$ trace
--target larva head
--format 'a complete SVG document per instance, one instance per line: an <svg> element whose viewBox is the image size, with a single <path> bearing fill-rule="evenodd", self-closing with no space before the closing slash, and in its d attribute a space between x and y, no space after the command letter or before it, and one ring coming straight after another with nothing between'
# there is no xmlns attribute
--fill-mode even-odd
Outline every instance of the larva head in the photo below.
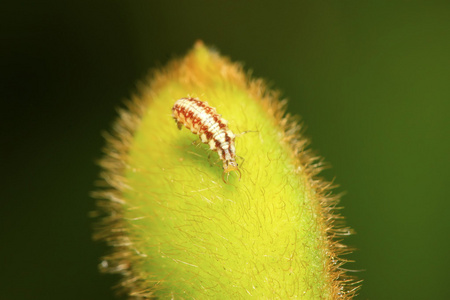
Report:
<svg viewBox="0 0 450 300"><path fill-rule="evenodd" d="M230 172L234 171L238 172L239 176L239 181L241 178L241 172L238 167L238 165L234 159L232 160L228 160L224 161L223 167L224 171L223 170L222 178L225 183L228 183L228 179L229 175ZM224 177L226 173L227 175L227 179L226 181Z"/></svg>

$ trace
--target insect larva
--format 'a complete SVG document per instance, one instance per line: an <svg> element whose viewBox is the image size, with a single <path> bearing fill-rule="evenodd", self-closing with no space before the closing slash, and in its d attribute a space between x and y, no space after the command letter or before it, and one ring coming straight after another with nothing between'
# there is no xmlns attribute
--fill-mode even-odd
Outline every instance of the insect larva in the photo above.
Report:
<svg viewBox="0 0 450 300"><path fill-rule="evenodd" d="M240 179L241 173L236 162L235 137L233 133L227 126L227 121L222 118L220 114L217 113L215 108L209 106L207 102L201 101L195 98L182 98L176 101L172 109L172 115L177 123L179 130L183 125L193 133L199 135L201 142L209 145L211 150L216 151L223 162L223 169L222 180L226 183L224 176L226 173L228 181L229 172L237 170Z"/></svg>

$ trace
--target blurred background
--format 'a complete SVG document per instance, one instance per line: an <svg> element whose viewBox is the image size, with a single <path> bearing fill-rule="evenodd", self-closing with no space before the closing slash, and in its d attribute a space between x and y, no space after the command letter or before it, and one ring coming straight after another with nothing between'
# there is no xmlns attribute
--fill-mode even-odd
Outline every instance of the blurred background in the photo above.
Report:
<svg viewBox="0 0 450 300"><path fill-rule="evenodd" d="M341 201L347 222L358 233L344 241L359 250L347 257L357 262L346 265L365 281L357 299L445 299L450 293L449 277L450 261L449 181L450 159L450 1L444 1L173 1L130 1L108 0L74 1L20 1L4 0L0 14L1 169L0 236L0 299L114 299L111 287L118 278L99 274L96 268L105 246L91 241L91 222L87 213L94 209L94 202L89 196L99 171L94 162L100 157L104 142L100 134L116 117L115 109L135 90L137 80L143 79L151 68L164 66L171 58L184 55L198 38L215 47L223 54L243 63L255 76L265 78L289 100L289 112L300 115L307 126L306 134L312 139L312 146L334 167L322 174L329 180L335 179L341 186L336 192L347 192Z"/></svg>

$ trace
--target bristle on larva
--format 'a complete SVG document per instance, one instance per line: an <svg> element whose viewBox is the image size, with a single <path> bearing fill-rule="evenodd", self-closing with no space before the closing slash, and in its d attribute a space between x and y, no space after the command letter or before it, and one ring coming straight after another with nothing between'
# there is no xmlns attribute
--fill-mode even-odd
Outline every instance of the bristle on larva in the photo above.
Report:
<svg viewBox="0 0 450 300"><path fill-rule="evenodd" d="M202 143L208 144L211 150L216 151L223 162L223 173L222 178L225 183L228 181L229 172L234 171L238 172L240 180L241 173L236 162L235 137L233 133L227 126L227 121L222 118L220 114L217 113L215 108L209 106L207 102L203 102L196 98L182 98L176 101L172 109L172 115L176 122L180 130L183 125L193 133L198 135ZM224 175L227 174L227 180L226 182Z"/></svg>

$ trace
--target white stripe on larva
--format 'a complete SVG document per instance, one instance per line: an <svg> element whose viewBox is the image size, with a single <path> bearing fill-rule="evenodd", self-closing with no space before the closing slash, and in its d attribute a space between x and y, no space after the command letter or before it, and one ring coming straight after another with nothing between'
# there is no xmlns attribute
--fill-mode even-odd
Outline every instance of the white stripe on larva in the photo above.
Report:
<svg viewBox="0 0 450 300"><path fill-rule="evenodd" d="M227 126L227 121L222 118L213 107L209 106L207 102L203 102L196 98L182 98L176 101L172 109L172 115L177 123L179 130L183 125L193 133L199 135L200 140L204 143L209 145L211 150L216 151L223 162L223 173L222 178L225 183L224 175L227 174L227 180L230 171L237 171L241 175L240 171L236 162L235 137L233 133Z"/></svg>

